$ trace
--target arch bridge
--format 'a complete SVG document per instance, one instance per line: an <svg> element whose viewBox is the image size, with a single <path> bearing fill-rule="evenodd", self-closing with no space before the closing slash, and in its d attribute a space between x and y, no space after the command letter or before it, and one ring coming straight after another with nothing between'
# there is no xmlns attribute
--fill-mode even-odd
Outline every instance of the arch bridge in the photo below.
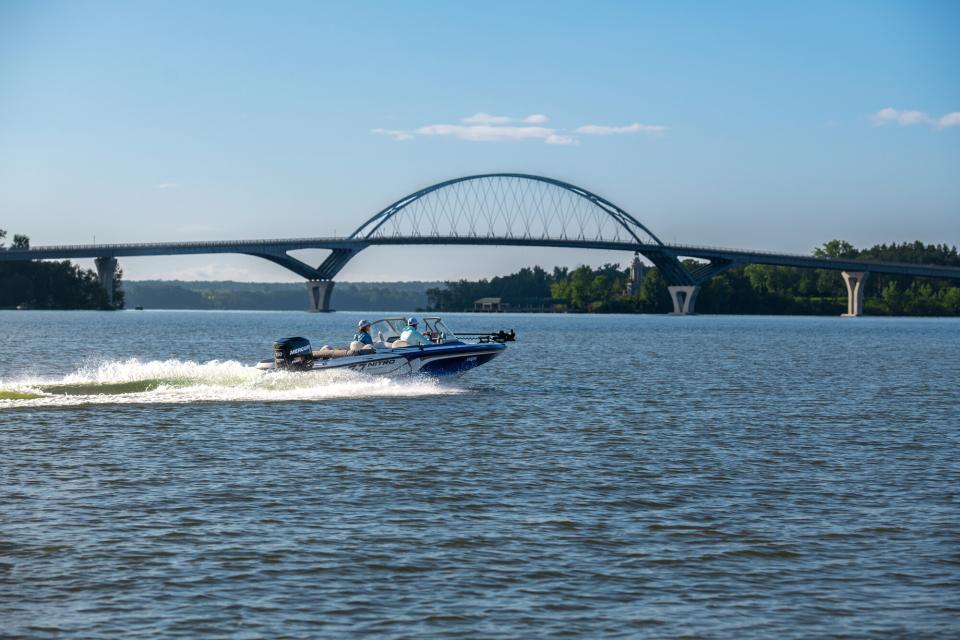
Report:
<svg viewBox="0 0 960 640"><path fill-rule="evenodd" d="M960 269L912 264L900 264L680 245L666 245L638 219L610 201L579 186L548 177L516 173L493 173L460 177L428 186L397 200L367 219L347 238L328 237L233 241L53 246L0 250L0 261L47 259L94 258L102 285L110 292L117 257L222 253L246 254L269 260L305 278L313 309L327 312L335 277L356 254L370 246L397 245L467 245L536 246L612 250L642 254L659 269L668 285L676 314L692 314L700 287L708 279L732 267L752 263L841 270L849 292L848 315L861 315L864 280L870 272L960 279ZM321 264L315 267L290 255L291 250L330 249L330 253ZM693 258L701 262L689 270L680 259Z"/></svg>

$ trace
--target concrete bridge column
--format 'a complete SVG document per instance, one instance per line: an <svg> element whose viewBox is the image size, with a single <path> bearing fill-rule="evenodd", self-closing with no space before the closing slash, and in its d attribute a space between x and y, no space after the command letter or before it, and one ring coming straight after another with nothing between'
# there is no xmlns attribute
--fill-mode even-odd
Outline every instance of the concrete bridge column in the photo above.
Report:
<svg viewBox="0 0 960 640"><path fill-rule="evenodd" d="M869 275L869 272L855 272L841 271L848 293L848 306L847 313L841 315L843 317L858 317L862 315L863 309L864 284Z"/></svg>
<svg viewBox="0 0 960 640"><path fill-rule="evenodd" d="M95 264L99 281L101 286L106 294L107 300L110 307L114 306L113 290L114 278L117 262L116 258L110 257L100 257L95 259Z"/></svg>
<svg viewBox="0 0 960 640"><path fill-rule="evenodd" d="M683 286L667 286L672 299L674 310L671 315L689 315L695 313L695 301L702 286L696 285L687 285Z"/></svg>
<svg viewBox="0 0 960 640"><path fill-rule="evenodd" d="M329 305L331 295L335 282L331 280L310 280L305 283L311 302L311 311L318 312L331 312Z"/></svg>

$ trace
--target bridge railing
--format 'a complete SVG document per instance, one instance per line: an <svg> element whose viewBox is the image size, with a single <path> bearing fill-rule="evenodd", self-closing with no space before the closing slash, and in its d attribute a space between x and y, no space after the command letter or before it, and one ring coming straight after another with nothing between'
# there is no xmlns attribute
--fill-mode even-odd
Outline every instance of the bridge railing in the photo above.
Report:
<svg viewBox="0 0 960 640"><path fill-rule="evenodd" d="M162 242L144 243L111 243L64 245L45 245L22 248L7 247L0 250L12 253L20 252L43 251L55 252L60 251L95 250L131 249L172 248L227 247L242 245L253 246L292 245L311 243L340 242L355 242L345 236L331 236L329 237L264 239L256 240L201 241Z"/></svg>
<svg viewBox="0 0 960 640"><path fill-rule="evenodd" d="M707 245L677 244L668 244L668 249L681 251L684 249L689 249L704 252L747 254L779 256L802 258L815 258L818 256L812 256L808 254L801 254L786 252L755 250L740 249L736 248Z"/></svg>
<svg viewBox="0 0 960 640"><path fill-rule="evenodd" d="M693 245L671 244L666 247L682 256L684 249L707 253L720 253L737 254L745 256L765 256L820 261L825 263L836 262L863 263L865 269L869 270L869 264L880 264L907 268L914 267L949 270L953 272L957 271L957 267L917 262L894 262L865 258L850 258L826 256L819 256L786 252L738 249L734 248L705 245Z"/></svg>

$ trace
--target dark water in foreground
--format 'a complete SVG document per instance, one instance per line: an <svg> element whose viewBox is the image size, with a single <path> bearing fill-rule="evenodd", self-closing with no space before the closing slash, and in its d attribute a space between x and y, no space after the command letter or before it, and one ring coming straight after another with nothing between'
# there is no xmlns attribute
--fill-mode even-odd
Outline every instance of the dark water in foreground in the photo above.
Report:
<svg viewBox="0 0 960 640"><path fill-rule="evenodd" d="M292 334L348 337L356 314L0 312L0 393L23 398L0 401L0 636L96 638L175 637L639 637L960 636L960 321L934 320L692 317L456 316L449 323L463 330L517 328L520 340L501 358L450 383L293 375L266 379L241 366L268 355L272 338Z"/></svg>

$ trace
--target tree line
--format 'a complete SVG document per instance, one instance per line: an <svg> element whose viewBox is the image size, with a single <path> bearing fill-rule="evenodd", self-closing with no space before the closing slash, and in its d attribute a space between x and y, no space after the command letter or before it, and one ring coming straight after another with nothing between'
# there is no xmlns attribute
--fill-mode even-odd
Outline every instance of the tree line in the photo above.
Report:
<svg viewBox="0 0 960 640"><path fill-rule="evenodd" d="M309 304L307 294L302 283L253 283L197 281L128 281L124 283L127 305L152 309L266 310L306 310ZM334 289L330 304L334 309L360 311L365 310L410 309L423 308L426 303L425 289L438 284L425 282L381 283L338 282Z"/></svg>
<svg viewBox="0 0 960 640"><path fill-rule="evenodd" d="M557 267L549 272L537 266L492 279L451 281L425 291L430 310L459 311L472 308L475 300L486 297L499 297L514 308L539 307L557 311L609 313L665 313L673 310L666 283L656 268L647 269L638 287L630 287L629 270L612 263L598 268L583 266L572 269ZM754 264L726 271L704 283L695 307L699 313L837 315L846 309L846 287L837 271L761 265ZM32 261L28 262L0 262L0 308L23 307L41 309L108 309L124 307L122 272L118 265L114 278L112 307L95 272L64 261ZM865 284L864 311L871 315L903 315L960 316L960 289L955 281L872 273ZM861 250L843 240L832 240L814 251L815 256L960 267L960 257L956 247L920 243L882 244ZM10 248L26 249L31 245L28 236L15 234ZM0 250L5 250L6 231L0 229Z"/></svg>
<svg viewBox="0 0 960 640"><path fill-rule="evenodd" d="M84 269L66 261L32 261L0 262L0 308L63 309L121 309L125 305L122 284L122 271L118 266L114 274L113 293L114 304L111 305L106 293L100 285L96 272L89 269ZM12 249L28 249L30 245L29 236L14 234L11 244ZM6 250L5 240L8 233L0 228L0 250Z"/></svg>
<svg viewBox="0 0 960 640"><path fill-rule="evenodd" d="M475 300L485 297L498 297L513 307L543 306L554 311L642 313L665 313L673 310L665 280L656 268L648 268L637 288L630 287L629 271L616 264L607 264L597 268L582 266L572 270L556 267L551 273L539 267L525 268L514 274L476 281L463 280L446 282L445 286L429 289L427 295L431 309L459 311L472 308ZM846 287L838 271L762 265L755 264L728 270L704 283L696 304L697 312L724 314L763 314L834 315L846 310L847 297ZM960 316L960 289L956 281L872 273L865 284L864 312L876 315ZM813 252L815 256L860 259L960 267L960 258L956 247L920 243L882 244L861 250L842 240L831 240Z"/></svg>

